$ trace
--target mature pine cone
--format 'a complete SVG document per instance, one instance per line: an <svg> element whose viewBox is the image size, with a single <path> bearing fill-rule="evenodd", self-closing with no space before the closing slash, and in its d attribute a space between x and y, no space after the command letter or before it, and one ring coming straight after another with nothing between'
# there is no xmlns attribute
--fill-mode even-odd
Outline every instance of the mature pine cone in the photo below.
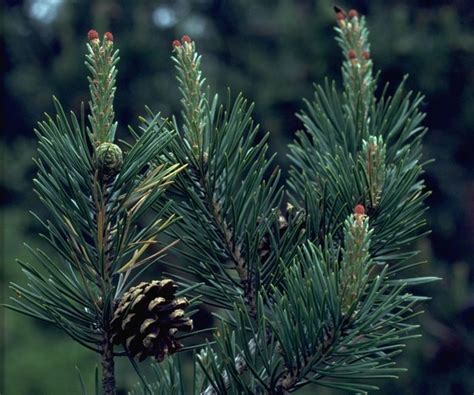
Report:
<svg viewBox="0 0 474 395"><path fill-rule="evenodd" d="M128 353L142 361L149 356L153 356L159 363L169 354L173 354L183 346L173 336L179 331L192 331L193 324L192 320L185 316L184 308L188 306L188 301L184 298L174 298L177 287L170 278L159 281L143 282L136 286L129 289L123 296L115 309L111 325L113 333L112 341L116 344L122 344Z"/></svg>

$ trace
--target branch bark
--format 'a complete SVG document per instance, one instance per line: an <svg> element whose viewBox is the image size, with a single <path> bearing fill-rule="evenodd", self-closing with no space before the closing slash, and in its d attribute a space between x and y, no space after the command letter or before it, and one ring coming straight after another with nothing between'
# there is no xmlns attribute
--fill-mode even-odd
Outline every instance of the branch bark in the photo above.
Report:
<svg viewBox="0 0 474 395"><path fill-rule="evenodd" d="M103 390L105 395L116 395L116 388L114 366L114 360L113 345L111 341L110 335L105 330L104 334L102 348L102 374Z"/></svg>
<svg viewBox="0 0 474 395"><path fill-rule="evenodd" d="M114 288L112 284L112 264L113 260L112 251L112 226L109 222L110 210L108 206L113 179L107 176L103 177L98 173L96 173L96 186L98 187L96 191L97 223L98 240L103 242L98 246L99 252L103 258L102 273L101 273L103 281L102 286L102 301L111 300L112 306L109 310L103 301L102 336L103 336L102 349L102 380L104 395L116 395L116 387L114 365L114 357L111 328L110 327L110 315L104 312L113 311L113 297L108 297L113 295ZM100 194L103 198L98 198Z"/></svg>

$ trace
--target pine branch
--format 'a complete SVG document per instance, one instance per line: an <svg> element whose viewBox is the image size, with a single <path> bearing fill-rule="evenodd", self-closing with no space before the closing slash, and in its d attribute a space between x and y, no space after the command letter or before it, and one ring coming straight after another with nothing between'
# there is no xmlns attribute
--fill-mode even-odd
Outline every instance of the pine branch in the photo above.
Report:
<svg viewBox="0 0 474 395"><path fill-rule="evenodd" d="M332 233L336 240L342 237L342 228L338 225L354 206L360 203L365 204L374 223L374 238L371 248L375 258L381 262L391 261L394 265L404 260L406 255L400 252L401 247L413 242L415 232L422 226L423 202L428 194L423 191L423 183L414 181L422 174L421 153L421 139L426 131L420 124L424 116L419 110L421 95L412 99L410 94L404 95L404 81L392 97L388 97L386 88L379 99L373 98L374 80L371 76L372 61L361 55L368 47L365 19L353 11L347 15L338 8L338 39L345 55L352 47L356 48L356 58L344 60L345 93L341 98L333 84L326 83L324 87L316 87L314 103L307 103L307 111L299 115L307 130L299 133L297 141L290 146L290 158L293 162L289 182L291 202L294 206L305 211L310 219L310 235L321 243L327 233ZM359 86L351 86L348 81L358 81L370 88L364 101L368 106L364 116L363 129L359 128L352 104L362 102L356 97L350 97L350 92L361 96L365 91ZM364 80L354 80L351 74L365 72ZM315 206L320 208L317 212Z"/></svg>
<svg viewBox="0 0 474 395"><path fill-rule="evenodd" d="M227 105L219 107L217 95L211 100L208 94L201 89L204 81L200 67L200 57L196 52L194 43L186 35L181 41L174 41L174 58L183 99L183 134L173 147L173 153L169 158L186 164L187 168L178 178L174 190L179 203L176 208L182 219L176 232L176 237L181 237L189 252L191 265L184 269L204 283L200 290L210 302L230 309L236 297L243 293L250 309L255 309L255 292L260 286L261 277L269 283L271 275L260 276L265 265L259 265L259 247L267 231L278 219L277 208L282 198L282 191L277 187L279 174L276 170L265 180L271 161L265 158L268 149L265 136L258 144L254 144L258 129L253 124L251 117L252 107L239 95L231 107L229 98ZM229 268L233 269L235 275L229 272Z"/></svg>
<svg viewBox="0 0 474 395"><path fill-rule="evenodd" d="M412 307L420 298L402 292L406 285L416 283L415 279L390 280L394 272L393 265L378 269L389 260L402 262L409 254L392 252L422 235L414 235L421 225L422 203L426 195L422 193L422 183L415 181L421 173L419 142L424 130L417 125L422 119L417 110L418 100L409 104L409 95L399 109L390 107L391 116L398 112L397 122L385 118L382 125L378 113L388 112L387 99L374 100L375 89L364 18L352 10L348 19L339 17L339 41L347 57L343 69L345 93L340 98L334 87L317 88L315 104L309 106L309 114L301 115L310 138L301 132L298 144L291 147L295 167L289 184L293 189L292 202L306 218L307 236L323 247L317 252L301 254L293 266L286 263L286 288L274 287L271 297L264 295L265 314L253 316L257 326L268 320L271 328L258 344L252 335L235 344L233 338L243 330L242 324L233 324L234 331L222 333L223 342L216 352L223 357L208 369L212 373L204 393L218 393L223 391L283 393L313 383L354 391L365 391L376 387L369 385L343 382L355 378L393 377L398 370L392 367L391 357L400 351L400 343L415 326L403 323L413 316ZM262 367L263 361L257 359L257 350L264 349L276 339L278 349L284 361L284 369L277 374ZM358 319L360 313L370 320L382 319L374 334ZM355 205L356 212L342 227L344 217ZM411 161L394 161L394 153L400 157L409 154ZM301 280L310 277L317 285L302 286ZM300 305L302 300L309 301L308 316ZM367 206L372 230L368 231L369 223L361 202ZM322 290L327 293L319 299L311 299ZM316 261L321 271L310 274ZM333 247L344 243L347 247L343 250ZM386 125L391 123L395 129L389 131ZM315 339L315 344L308 344L308 339ZM294 268L307 261L300 270ZM412 195L405 189L410 184ZM397 90L396 101L402 97ZM351 353L345 352L345 347L351 348ZM409 111L414 117L404 116ZM421 214L413 216L415 209ZM403 223L396 221L403 217Z"/></svg>
<svg viewBox="0 0 474 395"><path fill-rule="evenodd" d="M389 360L401 350L403 340L408 338L416 326L404 323L413 316L411 309L416 300L403 291L404 285L391 286L383 283L384 274L370 278L371 263L367 261L366 241L353 235L366 227L368 221L356 213L346 224L346 236L345 251L335 250L329 255L327 246L323 249L309 243L301 249L293 265L286 271L283 288L275 289L269 305L264 301L268 298L260 294L256 318L251 318L242 303L237 305L217 337L217 347L207 353L213 352L217 359L202 363L202 368L206 370L211 384L201 393L207 394L224 393L259 393L280 394L290 392L310 383L359 392L377 387L360 383L347 383L350 379L394 377L400 371ZM352 298L350 304L344 302L347 286L353 287L352 278L344 273L352 273L352 267L360 267L360 262L366 262L365 274L357 282L359 291L349 294ZM360 255L360 251L365 251L365 258Z"/></svg>
<svg viewBox="0 0 474 395"><path fill-rule="evenodd" d="M424 115L418 110L422 97L404 93L404 82L390 98L386 88L379 99L375 97L375 87L365 19L352 9L348 14L337 8L338 41L343 51L343 93L339 94L334 83L315 87L315 99L300 116L305 128L290 147L290 158L293 163L288 183L290 201L286 214L279 210L285 192L278 187L278 173L274 173L265 181L271 161L266 160L266 137L259 143L250 116L251 109L239 95L233 107L218 107L218 97L212 98L202 90L203 79L194 43L187 37L173 43L183 106L183 126L179 128L176 121L165 127L183 131L166 156L167 160L187 164L172 190L182 222L171 231L184 242L183 254L187 259L186 265L174 265L184 283L198 282L205 302L225 309L218 317L221 324L212 344L207 344L196 357L198 370L192 394L245 393L286 394L311 383L361 394L378 387L359 380L394 378L401 370L393 361L417 327L409 322L417 314L416 305L425 298L407 292L409 286L432 281L437 278L400 278L399 273L408 266L405 261L414 256L413 241L422 236L425 190L422 182L421 139L426 130L420 125ZM172 376L161 371L165 377L157 381L170 388L167 382Z"/></svg>
<svg viewBox="0 0 474 395"><path fill-rule="evenodd" d="M104 394L115 394L114 358L119 355L135 356L125 343L123 351L114 352L114 346L119 345L115 331L111 326L112 318L123 295L136 279L136 269L146 267L160 258L166 248L147 256L147 252L157 239L178 217L169 212L169 204L161 204L164 208L149 217L149 222L141 219L148 208L157 204L182 168L178 165L169 163L154 163L171 142L174 133L157 126L158 118L153 120L126 152L113 141L117 125L114 119L113 102L118 51L114 51L113 36L107 32L101 41L96 31L91 30L88 35L89 41L86 65L92 73L89 79L91 93L89 125L85 125L84 108L79 121L72 112L68 118L58 100L54 100L57 115L39 123L37 134L39 141L37 165L38 173L34 181L36 193L49 212L49 220L43 220L35 216L44 228L43 237L57 253L56 259L42 251L30 249L38 265L20 262L28 282L26 287L11 283L17 297L12 299L12 309L56 325L83 346L100 354L102 358L102 378ZM148 338L154 354L167 354L169 349L162 345L156 349L155 340ZM180 344L172 337L178 329L173 328L167 339L177 346L168 352L178 351ZM184 312L180 309L169 321L177 327ZM182 300L177 306L184 308L189 303Z"/></svg>

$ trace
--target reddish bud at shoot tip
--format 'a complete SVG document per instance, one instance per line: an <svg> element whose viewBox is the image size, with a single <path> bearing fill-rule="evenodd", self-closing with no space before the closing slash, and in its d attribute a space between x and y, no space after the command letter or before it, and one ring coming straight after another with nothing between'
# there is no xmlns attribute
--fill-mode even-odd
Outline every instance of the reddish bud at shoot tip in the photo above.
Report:
<svg viewBox="0 0 474 395"><path fill-rule="evenodd" d="M99 39L99 36L97 31L92 29L93 30L89 30L89 33L88 31L87 36L90 41L94 40Z"/></svg>
<svg viewBox="0 0 474 395"><path fill-rule="evenodd" d="M110 32L106 32L104 35L105 39L110 42L113 42L114 38L112 33Z"/></svg>
<svg viewBox="0 0 474 395"><path fill-rule="evenodd" d="M176 41L175 39L172 43L173 48L181 47L182 45L180 41L176 39Z"/></svg>
<svg viewBox="0 0 474 395"><path fill-rule="evenodd" d="M359 16L358 12L354 9L352 9L348 12L348 16L350 20L351 19Z"/></svg>
<svg viewBox="0 0 474 395"><path fill-rule="evenodd" d="M369 60L370 58L370 53L368 51L364 51L362 52L362 56L365 60Z"/></svg>
<svg viewBox="0 0 474 395"><path fill-rule="evenodd" d="M348 52L348 58L352 60L355 59L356 59L357 56L355 51L352 49L351 48Z"/></svg>
<svg viewBox="0 0 474 395"><path fill-rule="evenodd" d="M188 35L184 35L181 40L183 44L186 43L191 43L192 40L191 39Z"/></svg>
<svg viewBox="0 0 474 395"><path fill-rule="evenodd" d="M357 204L359 205L356 205L354 209L354 213L357 215L365 215L365 207L361 204Z"/></svg>
<svg viewBox="0 0 474 395"><path fill-rule="evenodd" d="M344 10L341 8L337 6L334 6L334 10L336 14L336 19L337 21L341 21L345 19L346 18L346 14Z"/></svg>

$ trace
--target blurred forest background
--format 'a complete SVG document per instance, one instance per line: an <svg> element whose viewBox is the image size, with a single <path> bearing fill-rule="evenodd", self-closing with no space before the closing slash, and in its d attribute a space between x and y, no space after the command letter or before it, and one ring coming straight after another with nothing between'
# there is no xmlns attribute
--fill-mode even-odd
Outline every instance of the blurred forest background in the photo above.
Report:
<svg viewBox="0 0 474 395"><path fill-rule="evenodd" d="M53 113L52 94L56 95L67 109L79 111L81 101L87 101L88 91L84 59L87 30L94 28L101 32L112 31L121 53L115 111L119 121L119 137L126 138L128 124L136 124L146 105L167 115L179 113L179 96L170 55L172 40L188 33L197 43L198 49L203 55L203 66L213 89L224 95L229 85L234 95L241 91L256 104L255 117L265 131L271 131L271 144L283 169L287 168L286 145L302 125L294 115L302 106L302 97L312 98L313 82L321 82L326 75L340 82L341 55L334 39L332 1L320 0L173 0L165 1L7 0L2 3L1 55L3 72L1 157L3 170L0 185L2 232L1 289L6 299L9 280L23 281L15 258L30 259L21 242L26 241L35 246L45 246L37 236L39 228L27 211L44 212L32 190L36 141L33 129L45 112ZM432 193L428 218L432 234L418 244L423 258L429 261L418 269L422 274L442 276L444 281L422 288L422 293L434 296L424 307L426 313L418 318L423 337L408 343L406 351L398 360L408 370L399 380L381 383L383 394L472 394L474 390L474 68L474 9L472 0L443 0L344 1L338 5L356 9L367 15L375 69L382 69L379 86L389 82L393 88L408 72L410 88L425 93L426 124L430 130L425 140L425 157L437 159L426 168L426 181ZM79 367L85 378L91 383L96 359L56 329L15 313L1 309L2 323L1 393L6 395L79 394L80 388L75 365ZM138 380L133 371L118 364L121 395ZM318 389L306 393L333 394L337 393Z"/></svg>

